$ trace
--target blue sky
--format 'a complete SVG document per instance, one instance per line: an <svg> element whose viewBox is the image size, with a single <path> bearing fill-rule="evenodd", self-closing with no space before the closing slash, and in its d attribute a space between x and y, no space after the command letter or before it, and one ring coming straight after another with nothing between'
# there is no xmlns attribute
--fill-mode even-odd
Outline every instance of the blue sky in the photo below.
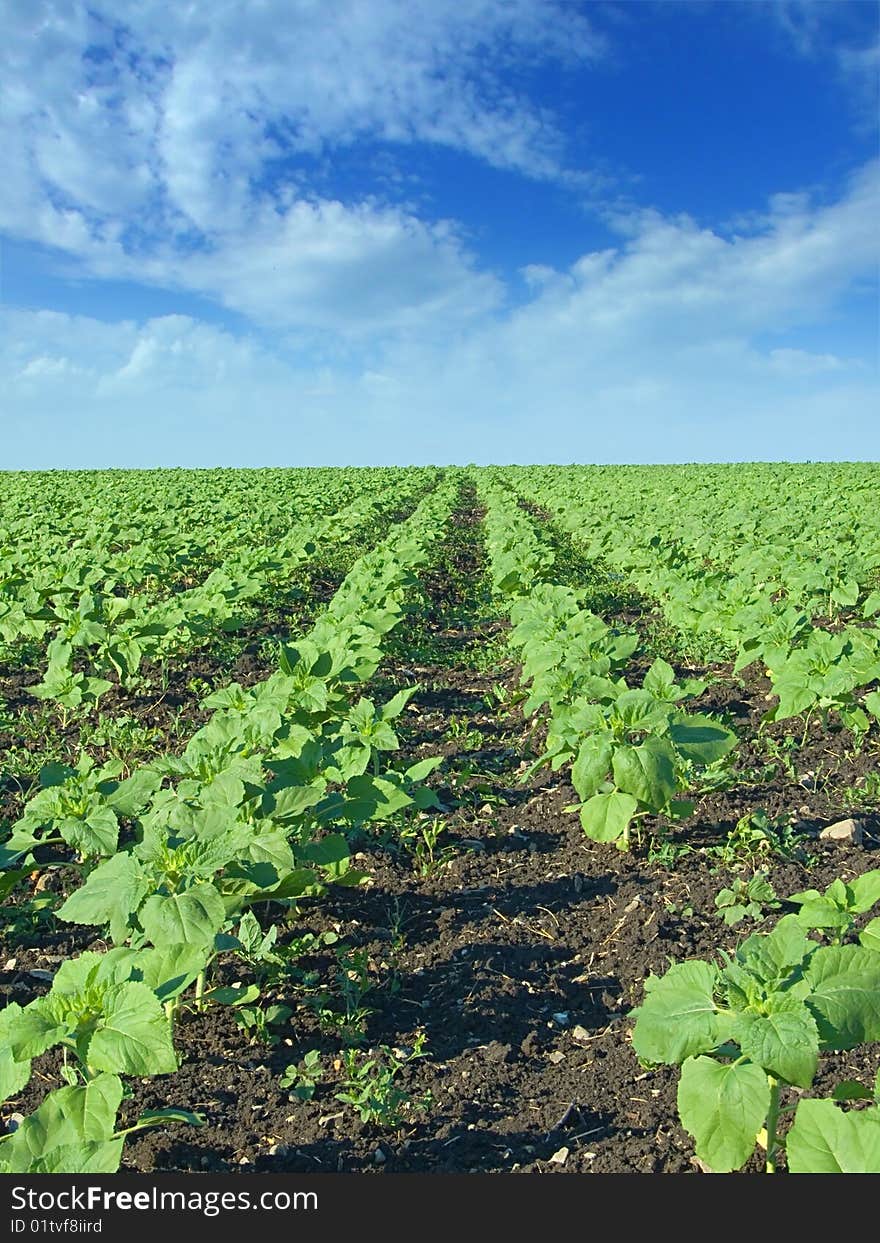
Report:
<svg viewBox="0 0 880 1243"><path fill-rule="evenodd" d="M878 81L878 5L858 0L591 0L214 0L210 7L145 0L6 0L0 76L6 149L0 210L0 468L19 469L105 466L880 459Z"/></svg>

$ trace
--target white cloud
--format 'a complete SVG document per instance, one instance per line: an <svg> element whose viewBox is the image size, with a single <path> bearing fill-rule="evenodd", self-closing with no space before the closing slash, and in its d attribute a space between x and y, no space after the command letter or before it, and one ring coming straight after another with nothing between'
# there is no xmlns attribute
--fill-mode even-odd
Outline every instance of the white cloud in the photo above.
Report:
<svg viewBox="0 0 880 1243"><path fill-rule="evenodd" d="M759 14L769 13L790 44L800 56L814 60L825 59L831 63L837 76L848 90L861 126L876 133L878 114L878 70L880 66L880 36L877 5L869 3L841 3L836 0L762 0L749 7Z"/></svg>
<svg viewBox="0 0 880 1243"><path fill-rule="evenodd" d="M25 382L32 379L41 380L47 377L55 378L66 377L80 373L81 369L65 357L50 357L42 355L31 358L19 374L20 379Z"/></svg>
<svg viewBox="0 0 880 1243"><path fill-rule="evenodd" d="M330 154L343 167L346 150L362 138L392 144L435 143L530 177L566 177L562 136L553 119L507 83L506 70L592 59L603 47L584 16L559 0L433 0L415 15L410 0L338 0L330 6L307 0L218 0L209 7L142 0L54 3L50 0L10 0L0 61L4 84L3 124L8 140L0 225L9 235L58 248L76 259L89 275L137 280L202 292L262 323L347 332L362 323L407 331L419 318L433 323L483 310L499 299L494 279L476 275L466 246L447 223L420 220L411 209L354 196L343 201L310 181L308 161Z"/></svg>
<svg viewBox="0 0 880 1243"><path fill-rule="evenodd" d="M378 336L390 331L403 331L427 319L435 332L444 324L456 323L494 306L502 296L501 284L492 276L476 272L452 229L442 224L429 226L404 211L366 203L354 208L333 201L299 202L282 214L265 210L255 219L246 239L233 239L187 261L157 260L154 269L164 282L211 294L226 306L245 313L256 322L273 326L289 325L310 333Z"/></svg>
<svg viewBox="0 0 880 1243"><path fill-rule="evenodd" d="M768 358L769 365L780 374L796 377L808 377L841 370L848 365L839 357L832 354L817 354L798 349L786 348L770 350ZM851 369L855 364L849 363Z"/></svg>
<svg viewBox="0 0 880 1243"><path fill-rule="evenodd" d="M876 272L878 172L873 166L860 172L841 201L813 208L805 198L776 200L756 231L722 236L687 219L644 212L628 220L619 246L583 256L567 270L531 270L531 298L519 307L476 316L454 339L378 335L363 348L304 366L296 354L180 316L114 325L49 313L7 313L0 371L6 375L7 445L20 444L18 464L286 463L433 460L693 460L703 457L875 457L880 455L880 397L875 366L837 340L816 351L797 339L803 325L824 324L847 290ZM290 287L289 297L307 299L306 286ZM374 311L381 322L389 322L380 298ZM389 223L390 245L402 244Z"/></svg>
<svg viewBox="0 0 880 1243"><path fill-rule="evenodd" d="M152 321L136 330L77 319L67 323L66 356L48 352L35 315L22 313L5 323L7 342L28 342L30 350L19 351L20 370L3 386L2 467L62 467L359 464L467 461L652 461L843 457L848 459L878 457L880 442L874 419L878 386L845 360L832 369L821 358L813 375L804 357L795 373L740 341L706 343L626 364L621 360L573 359L547 336L540 344L549 354L508 372L510 357L500 340L473 342L438 372L428 357L388 358L382 372L369 368L356 373L299 368L250 342L180 317ZM82 357L73 342L83 332L95 343L95 353ZM0 363L7 372L9 344Z"/></svg>
<svg viewBox="0 0 880 1243"><path fill-rule="evenodd" d="M815 51L822 27L822 10L815 0L765 0L762 4L756 7L769 10L796 50L803 56L812 55Z"/></svg>
<svg viewBox="0 0 880 1243"><path fill-rule="evenodd" d="M508 84L547 64L585 63L608 53L581 8L558 0L430 0L414 22L411 0L337 0L332 6L308 0L218 0L209 7L160 1L9 0L0 57L7 142L0 229L63 250L90 276L124 279L203 295L306 348L333 354L395 337L436 341L474 332L484 316L500 314L507 294L495 275L479 270L466 238L450 221L426 220L411 206L358 196L336 198L307 170L343 166L346 150L363 137L391 144L436 143L534 178L566 178L564 140L553 118ZM779 195L765 218L750 221L734 239L648 210L611 218L628 242L617 249L585 256L564 273L529 263L520 272L532 299L526 327L543 314L604 341L628 334L666 314L664 339L685 337L707 315L720 315L728 328L744 333L778 315L788 323L815 315L864 265L872 244L875 172L835 208L817 214L804 194ZM822 31L814 5L783 4L772 10L806 53ZM870 51L841 45L840 54L864 62Z"/></svg>

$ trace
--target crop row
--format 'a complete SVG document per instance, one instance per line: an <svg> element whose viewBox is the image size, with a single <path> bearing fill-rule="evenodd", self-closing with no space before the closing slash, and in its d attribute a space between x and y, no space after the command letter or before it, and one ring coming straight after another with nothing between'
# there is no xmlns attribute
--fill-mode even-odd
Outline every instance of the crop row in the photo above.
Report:
<svg viewBox="0 0 880 1243"><path fill-rule="evenodd" d="M503 481L485 483L487 543L493 585L513 623L509 642L521 657L523 682L528 685L527 714L546 708L547 728L544 752L529 771L549 762L555 770L571 764L571 781L581 801L577 807L584 832L591 838L628 848L634 819L661 814L671 818L692 813L693 805L678 797L699 768L723 758L737 743L732 731L706 715L686 712L680 705L706 687L693 680L677 685L672 668L662 659L655 660L638 688L627 677L628 663L638 647L638 635L617 630L582 604L582 593L552 581L553 552Z"/></svg>
<svg viewBox="0 0 880 1243"><path fill-rule="evenodd" d="M424 563L453 506L455 484L451 479L432 493L376 547L358 560L310 632L282 654L280 669L249 691L233 684L206 700L213 713L179 756L166 756L120 780L117 765L96 768L85 755L76 770L57 766L43 775L43 788L30 802L3 850L6 891L47 861L47 848L70 848L62 859L81 879L56 914L62 920L103 931L115 947L106 953L85 952L58 969L48 994L22 1008L13 1002L3 1010L0 1079L4 1100L19 1093L30 1079L33 1059L60 1045L66 1086L51 1092L13 1134L0 1140L0 1168L10 1172L96 1172L116 1169L127 1133L172 1120L198 1122L196 1116L173 1110L143 1115L131 1128L117 1129L116 1116L123 1097L123 1078L174 1072L173 1018L183 995L193 989L196 1008L225 996L209 982L218 955L252 952L255 922L247 913L257 901L292 908L301 897L319 895L327 884L356 884L361 877L350 866L346 831L409 807L433 806L436 796L421 783L440 761L431 757L401 771L387 765L385 756L399 747L393 724L416 688L406 688L380 706L356 692L381 662L383 637L402 619L407 596L418 588L415 570Z"/></svg>
<svg viewBox="0 0 880 1243"><path fill-rule="evenodd" d="M102 560L101 550L84 544L61 564L54 562L18 568L10 560L0 596L0 637L9 644L22 637L46 642L44 677L29 688L31 694L69 709L96 704L117 680L125 687L134 685L143 661L180 655L212 633L233 631L241 626L245 608L255 600L283 587L300 567L328 543L338 547L369 522L374 515L404 502L425 485L423 479L415 474L392 497L366 492L340 509L333 508L333 493L329 511L292 525L269 545L241 541L200 583L169 592L162 578L171 569L174 545L140 544ZM148 569L152 589L134 589L133 582Z"/></svg>
<svg viewBox="0 0 880 1243"><path fill-rule="evenodd" d="M749 936L723 965L699 959L673 965L663 976L646 978L644 1003L634 1011L633 1047L645 1067L668 1064L682 1068L677 1097L680 1122L694 1138L697 1157L715 1173L741 1169L761 1143L768 1173L775 1171L783 1148L790 1172L880 1172L880 1073L872 1091L850 1080L839 1085L832 1099L798 1099L792 1126L782 1136L782 1091L812 1087L822 1054L854 1048L880 1039L880 918L874 918L859 934L857 944L846 940L857 919L880 902L880 870L873 870L848 885L837 879L823 894L811 889L788 898L798 909L766 932ZM723 758L737 742L732 732L710 716L685 712L680 704L706 687L692 679L679 686L668 663L655 659L636 690L629 683L626 666L638 647L637 635L617 630L582 605L583 593L553 582L554 551L509 487L503 471L481 479L492 585L514 624L508 642L520 655L526 714L547 708L545 751L525 775L548 761L555 769L569 763L583 830L592 839L628 847L631 822L638 816L691 814L694 806L676 797L700 768ZM871 1100L869 1109L841 1111L839 1101Z"/></svg>
<svg viewBox="0 0 880 1243"><path fill-rule="evenodd" d="M880 718L880 693L869 688L880 679L880 516L876 503L877 469L869 465L845 468L759 467L737 473L736 468L604 468L552 470L531 468L510 473L517 489L546 508L564 530L572 534L592 558L601 559L658 604L667 622L693 647L717 659L733 658L736 673L759 661L769 677L776 702L767 715L775 721L818 712L824 721L832 710L857 737L866 734L871 718Z"/></svg>

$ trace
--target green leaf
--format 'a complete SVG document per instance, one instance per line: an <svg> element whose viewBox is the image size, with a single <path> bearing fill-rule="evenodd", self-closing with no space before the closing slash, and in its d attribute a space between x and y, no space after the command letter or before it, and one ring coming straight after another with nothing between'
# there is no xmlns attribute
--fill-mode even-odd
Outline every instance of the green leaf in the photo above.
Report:
<svg viewBox="0 0 880 1243"><path fill-rule="evenodd" d="M109 987L103 1001L101 1022L88 1044L85 1060L92 1069L143 1076L170 1073L177 1069L177 1062L172 1043L170 1024L155 993L144 983L131 982Z"/></svg>
<svg viewBox="0 0 880 1243"><path fill-rule="evenodd" d="M311 785L288 786L270 792L271 800L271 819L281 822L300 818L304 812L315 806L323 796L325 785L324 781Z"/></svg>
<svg viewBox="0 0 880 1243"><path fill-rule="evenodd" d="M649 738L639 746L620 746L614 751L612 766L616 785L623 791L634 796L641 803L655 811L660 811L674 795L676 788L674 765L674 754L668 743L662 739Z"/></svg>
<svg viewBox="0 0 880 1243"><path fill-rule="evenodd" d="M149 884L137 859L127 853L121 853L99 865L88 877L85 884L71 894L56 913L62 920L89 925L102 925L110 923L114 916L126 916L136 910L149 890Z"/></svg>
<svg viewBox="0 0 880 1243"><path fill-rule="evenodd" d="M847 887L851 896L851 904L850 909L858 913L865 913L880 900L880 869L875 869L863 874L851 881Z"/></svg>
<svg viewBox="0 0 880 1243"><path fill-rule="evenodd" d="M686 717L670 725L668 735L678 752L685 758L701 765L707 765L720 759L731 751L737 744L737 737L732 731L707 716L694 714Z"/></svg>
<svg viewBox="0 0 880 1243"><path fill-rule="evenodd" d="M255 983L241 988L227 987L219 987L211 989L204 995L204 1000L213 1002L220 1005L237 1006L248 1004L258 999L260 995L260 988Z"/></svg>
<svg viewBox="0 0 880 1243"><path fill-rule="evenodd" d="M21 1062L37 1057L67 1036L69 1027L61 1018L48 996L33 1002L10 1017L6 1029L8 1046L15 1060Z"/></svg>
<svg viewBox="0 0 880 1243"><path fill-rule="evenodd" d="M10 1032L14 1020L24 1012L18 1003L9 1002L0 1013L0 1102L4 1102L17 1095L28 1084L31 1073L31 1059L26 1057L16 1061L13 1057Z"/></svg>
<svg viewBox="0 0 880 1243"><path fill-rule="evenodd" d="M112 682L104 678L84 677L84 683L86 694L97 701L100 697L112 688Z"/></svg>
<svg viewBox="0 0 880 1243"><path fill-rule="evenodd" d="M806 1088L811 1085L817 1068L819 1048L819 1037L815 1020L802 1002L785 994L775 994L771 1000L773 1008L770 1014L744 1013L738 1015L732 1029L731 1037L750 1060L768 1072L790 1084Z"/></svg>
<svg viewBox="0 0 880 1243"><path fill-rule="evenodd" d="M440 802L435 792L427 786L419 786L412 790L412 796L414 805L421 810L428 810L430 809L443 811L446 810Z"/></svg>
<svg viewBox="0 0 880 1243"><path fill-rule="evenodd" d="M248 846L247 853L250 860L257 863L270 863L280 877L294 866L294 854L286 835L280 831L274 832L262 832L252 837Z"/></svg>
<svg viewBox="0 0 880 1243"><path fill-rule="evenodd" d="M876 952L880 952L880 916L869 922L859 935L859 940L862 946Z"/></svg>
<svg viewBox="0 0 880 1243"><path fill-rule="evenodd" d="M593 795L580 809L580 820L585 833L594 840L605 842L615 841L623 835L637 809L637 800L629 793L613 792Z"/></svg>
<svg viewBox="0 0 880 1243"><path fill-rule="evenodd" d="M64 1145L72 1147L82 1141L72 1121L67 1115L64 1108L65 1095L74 1089L62 1088L48 1094L37 1109L22 1123L9 1140L0 1145L0 1153L8 1166L9 1172L16 1173L32 1172L37 1162L54 1148Z"/></svg>
<svg viewBox="0 0 880 1243"><path fill-rule="evenodd" d="M806 929L847 928L851 922L851 916L838 905L824 897L819 897L815 900L807 899L802 902L797 917L799 923ZM796 901L792 897L789 901Z"/></svg>
<svg viewBox="0 0 880 1243"><path fill-rule="evenodd" d="M288 874L268 891L272 899L280 901L287 899L300 897L306 894L314 895L323 891L323 887L315 872L309 868L298 868ZM247 894L254 892L246 887L243 891Z"/></svg>
<svg viewBox="0 0 880 1243"><path fill-rule="evenodd" d="M802 679L803 675L797 672L787 675L782 675L773 681L773 692L779 696L779 701L773 714L774 720L783 720L800 715L812 707L818 697L816 691L804 685Z"/></svg>
<svg viewBox="0 0 880 1243"><path fill-rule="evenodd" d="M767 1077L760 1067L749 1063L722 1064L709 1057L689 1058L683 1065L677 1096L681 1124L695 1139L696 1155L716 1172L722 1173L741 1168L754 1151L757 1135L765 1123L770 1103L770 1090Z"/></svg>
<svg viewBox="0 0 880 1243"><path fill-rule="evenodd" d="M814 943L808 940L798 921L798 916L791 914L780 919L769 934L757 933L751 936L739 946L736 952L736 960L743 965L760 980L766 983L780 982L791 976L793 968L798 967L813 950Z"/></svg>
<svg viewBox="0 0 880 1243"><path fill-rule="evenodd" d="M198 1127L205 1126L205 1119L203 1115L179 1108L169 1107L156 1110L146 1110L139 1116L136 1128L158 1125L165 1122L177 1122Z"/></svg>
<svg viewBox="0 0 880 1243"><path fill-rule="evenodd" d="M442 764L444 757L440 755L434 755L417 762L409 767L404 771L404 775L407 781L415 783L422 781Z"/></svg>
<svg viewBox="0 0 880 1243"><path fill-rule="evenodd" d="M258 920L252 911L248 911L241 919L237 932L237 941L234 948L240 949L248 955L257 955L264 944L264 934Z"/></svg>
<svg viewBox="0 0 880 1243"><path fill-rule="evenodd" d="M61 1089L56 1096L64 1114L74 1126L79 1136L89 1141L105 1141L112 1138L115 1128L116 1114L122 1099L123 1091L122 1083L116 1074L104 1073L96 1076L85 1085Z"/></svg>
<svg viewBox="0 0 880 1243"><path fill-rule="evenodd" d="M858 581L852 579L837 582L830 594L832 600L841 607L851 607L857 603L860 592Z"/></svg>
<svg viewBox="0 0 880 1243"><path fill-rule="evenodd" d="M590 734L583 740L571 770L572 783L580 798L585 801L595 794L611 768L613 746L610 738L595 734Z"/></svg>
<svg viewBox="0 0 880 1243"><path fill-rule="evenodd" d="M808 890L800 891L789 896L786 901L794 904L801 905L810 902L818 901L822 899L822 895L817 889L810 889Z"/></svg>
<svg viewBox="0 0 880 1243"><path fill-rule="evenodd" d="M225 770L218 773L201 787L199 794L200 803L204 807L221 807L225 810L238 806L243 800L245 796L245 786L241 778L235 771Z"/></svg>
<svg viewBox="0 0 880 1243"><path fill-rule="evenodd" d="M104 958L102 954L95 951L85 951L80 954L61 963L56 972L53 980L51 994L53 998L60 996L73 997L84 992L95 976Z"/></svg>
<svg viewBox="0 0 880 1243"><path fill-rule="evenodd" d="M404 709L410 700L421 688L421 684L416 683L401 690L383 705L381 709L381 720L390 721L396 719Z"/></svg>
<svg viewBox="0 0 880 1243"><path fill-rule="evenodd" d="M149 948L139 952L136 958L136 967L142 980L156 995L162 1003L179 995L191 984L206 966L211 948L205 945L181 944L170 943L158 948Z"/></svg>
<svg viewBox="0 0 880 1243"><path fill-rule="evenodd" d="M118 946L104 953L96 955L98 962L90 977L90 983L109 985L125 983L132 979L137 980L139 976L137 966L140 955L138 951L128 946ZM58 983L63 969L64 963L56 976L53 986L53 993L58 992Z"/></svg>
<svg viewBox="0 0 880 1243"><path fill-rule="evenodd" d="M824 897L842 909L848 909L850 905L851 895L845 882L838 876L827 886Z"/></svg>
<svg viewBox="0 0 880 1243"><path fill-rule="evenodd" d="M167 896L155 894L145 901L139 913L139 920L147 938L157 947L185 943L201 946L210 945L226 919L226 910L221 895L211 882L203 882L181 892Z"/></svg>
<svg viewBox="0 0 880 1243"><path fill-rule="evenodd" d="M83 855L96 855L107 856L114 855L118 844L119 828L117 818L113 810L109 807L97 805L91 808L85 818L65 817L59 823L58 827L62 837Z"/></svg>
<svg viewBox="0 0 880 1243"><path fill-rule="evenodd" d="M88 1142L84 1141L51 1147L20 1171L35 1174L93 1174L116 1173L121 1161L124 1139L120 1137L106 1142Z"/></svg>
<svg viewBox="0 0 880 1243"><path fill-rule="evenodd" d="M834 1101L868 1100L875 1101L875 1093L856 1081L850 1080L843 1080L835 1086L832 1096Z"/></svg>
<svg viewBox="0 0 880 1243"><path fill-rule="evenodd" d="M724 921L727 926L734 926L743 920L749 912L747 907L738 903L734 903L728 906L720 912Z"/></svg>
<svg viewBox="0 0 880 1243"><path fill-rule="evenodd" d="M158 773L148 768L142 768L133 773L129 778L121 782L112 793L107 796L106 802L117 814L127 819L132 819L144 809L162 782Z"/></svg>
<svg viewBox="0 0 880 1243"><path fill-rule="evenodd" d="M730 1029L731 1017L720 1010L714 999L714 994L719 978L719 970L712 964L698 959L673 965L661 978L651 975L645 980L645 1002L633 1012L638 1017L632 1035L632 1046L640 1058L651 1063L680 1064L692 1055L712 1051L726 1040Z"/></svg>
<svg viewBox="0 0 880 1243"><path fill-rule="evenodd" d="M675 684L675 673L671 666L659 656L654 661L644 677L643 688L660 700L671 700L673 688Z"/></svg>
<svg viewBox="0 0 880 1243"><path fill-rule="evenodd" d="M65 1087L50 1093L35 1112L28 1117L8 1141L0 1145L0 1161L9 1173L34 1173L114 1172L118 1167L123 1143L122 1136L113 1140L116 1114L122 1095L122 1085L116 1075L97 1075L87 1085Z"/></svg>
<svg viewBox="0 0 880 1243"><path fill-rule="evenodd" d="M880 1108L844 1112L831 1100L801 1100L798 1104L794 1121L786 1140L787 1163L790 1173L880 1173Z"/></svg>
<svg viewBox="0 0 880 1243"><path fill-rule="evenodd" d="M617 697L616 708L627 730L655 732L665 728L668 718L669 710L668 706L657 700L646 690L625 690Z"/></svg>
<svg viewBox="0 0 880 1243"><path fill-rule="evenodd" d="M16 869L8 869L0 875L0 901L5 900L8 895L12 892L21 881L31 875L34 870L34 865Z"/></svg>
<svg viewBox="0 0 880 1243"><path fill-rule="evenodd" d="M402 787L384 778L375 778L369 775L361 775L351 778L346 784L346 799L334 808L333 818L342 818L358 824L371 819L386 819L402 808L412 804L413 800Z"/></svg>
<svg viewBox="0 0 880 1243"><path fill-rule="evenodd" d="M319 840L308 843L297 851L298 856L301 861L324 867L334 866L349 861L349 848L347 840L342 834L328 834Z"/></svg>
<svg viewBox="0 0 880 1243"><path fill-rule="evenodd" d="M41 788L50 788L61 785L70 779L80 775L80 770L57 762L50 762L41 769L39 778Z"/></svg>
<svg viewBox="0 0 880 1243"><path fill-rule="evenodd" d="M859 1044L880 1040L880 954L862 945L820 947L813 955L805 973L811 991L805 1001L816 1016L820 1038L826 1047L832 1049L849 1049Z"/></svg>

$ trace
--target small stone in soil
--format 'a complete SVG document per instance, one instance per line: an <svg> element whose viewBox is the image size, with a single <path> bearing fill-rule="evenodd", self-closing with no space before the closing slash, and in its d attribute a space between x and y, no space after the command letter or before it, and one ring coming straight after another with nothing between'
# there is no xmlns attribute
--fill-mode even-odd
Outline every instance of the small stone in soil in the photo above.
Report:
<svg viewBox="0 0 880 1243"><path fill-rule="evenodd" d="M491 1063L506 1062L509 1058L512 1050L510 1044L503 1044L497 1041L493 1041L482 1049L484 1060Z"/></svg>
<svg viewBox="0 0 880 1243"><path fill-rule="evenodd" d="M852 818L848 818L843 820L836 822L822 830L819 835L820 840L833 841L842 844L860 845L863 839L863 828L861 822Z"/></svg>

